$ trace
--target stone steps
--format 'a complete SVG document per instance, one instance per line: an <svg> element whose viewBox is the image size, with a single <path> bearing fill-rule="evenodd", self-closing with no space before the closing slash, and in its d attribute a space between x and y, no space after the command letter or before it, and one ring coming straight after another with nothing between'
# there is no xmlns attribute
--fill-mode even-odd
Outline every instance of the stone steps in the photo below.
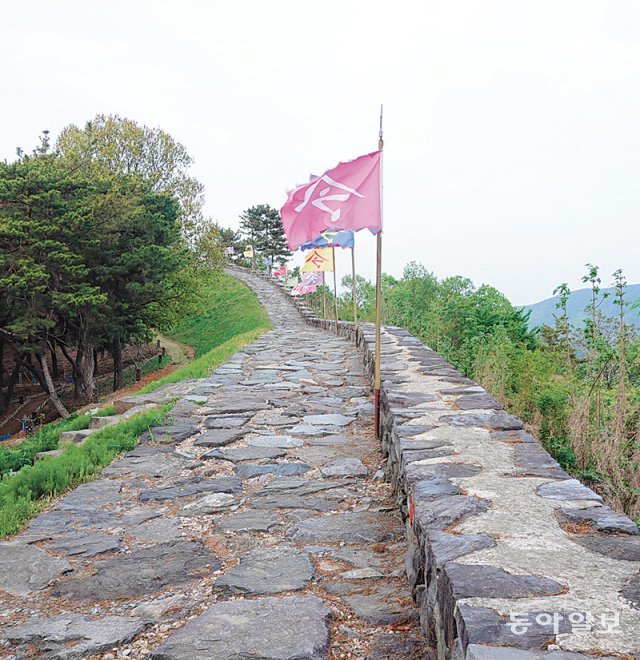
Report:
<svg viewBox="0 0 640 660"><path fill-rule="evenodd" d="M84 443L89 436L97 430L96 428L87 428L89 429L84 429L72 431L65 431L60 433L59 440L60 444L67 443L77 444L79 445Z"/></svg>
<svg viewBox="0 0 640 660"><path fill-rule="evenodd" d="M34 457L34 463L45 458L52 457L57 457L63 454L63 449L56 449L37 453Z"/></svg>
<svg viewBox="0 0 640 660"><path fill-rule="evenodd" d="M70 443L78 445L84 444L88 437L97 431L112 426L116 425L123 420L145 411L155 408L157 404L151 403L137 404L128 408L122 413L109 416L95 416L90 419L89 428L71 431L65 431L60 433L59 440L61 444L66 443Z"/></svg>
<svg viewBox="0 0 640 660"><path fill-rule="evenodd" d="M91 430L95 430L103 428L117 424L123 417L119 415L113 415L111 416L97 416L91 418L89 427Z"/></svg>

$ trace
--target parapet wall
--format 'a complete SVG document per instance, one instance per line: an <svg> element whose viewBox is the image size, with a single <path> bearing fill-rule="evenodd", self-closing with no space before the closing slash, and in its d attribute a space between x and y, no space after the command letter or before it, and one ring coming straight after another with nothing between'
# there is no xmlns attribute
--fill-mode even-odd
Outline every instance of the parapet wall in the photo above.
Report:
<svg viewBox="0 0 640 660"><path fill-rule="evenodd" d="M405 569L421 614L422 627L442 658L489 660L510 659L604 657L640 658L640 539L637 526L627 517L611 510L598 495L565 473L516 417L509 414L481 387L465 377L404 329L386 325L382 333L381 443L388 458L386 476L393 483L406 528L408 549ZM365 368L373 378L374 326L340 322L336 330L362 350ZM291 298L309 323L335 333L335 322L315 318L302 300ZM233 267L231 271L250 286L254 273Z"/></svg>

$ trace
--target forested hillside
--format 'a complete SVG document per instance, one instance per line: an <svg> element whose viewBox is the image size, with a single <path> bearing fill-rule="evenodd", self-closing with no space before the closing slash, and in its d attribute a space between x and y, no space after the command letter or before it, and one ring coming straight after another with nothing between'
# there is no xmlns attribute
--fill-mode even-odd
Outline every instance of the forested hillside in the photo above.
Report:
<svg viewBox="0 0 640 660"><path fill-rule="evenodd" d="M529 327L533 328L545 325L553 326L558 312L557 306L561 298L560 294L533 304L523 306L522 310L531 312L529 318ZM567 314L571 323L577 325L583 323L587 316L586 309L591 302L591 289L586 288L572 291L567 301ZM631 305L640 300L640 284L632 284L627 286L625 295L628 303L627 310L627 322L640 327L640 307ZM598 296L598 305L601 312L604 316L610 317L616 315L615 288L602 288Z"/></svg>

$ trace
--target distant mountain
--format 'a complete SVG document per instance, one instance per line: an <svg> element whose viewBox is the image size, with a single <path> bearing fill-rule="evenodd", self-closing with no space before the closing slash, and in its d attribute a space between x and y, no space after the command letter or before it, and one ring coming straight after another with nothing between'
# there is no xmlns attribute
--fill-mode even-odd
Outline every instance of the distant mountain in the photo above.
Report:
<svg viewBox="0 0 640 660"><path fill-rule="evenodd" d="M560 311L556 307L560 297L555 296L537 303L523 306L522 309L531 311L529 322L530 328L546 325L554 326L555 322L554 315L559 315ZM586 315L584 310L591 303L591 290L586 288L572 292L568 300L567 309L570 322L574 325L580 325ZM614 303L614 288L601 289L600 300L605 292L610 295L603 300L599 308L602 313L607 316L617 316L618 311ZM625 295L626 301L630 303L640 299L640 283L626 286ZM640 327L640 311L627 306L626 313L626 321Z"/></svg>

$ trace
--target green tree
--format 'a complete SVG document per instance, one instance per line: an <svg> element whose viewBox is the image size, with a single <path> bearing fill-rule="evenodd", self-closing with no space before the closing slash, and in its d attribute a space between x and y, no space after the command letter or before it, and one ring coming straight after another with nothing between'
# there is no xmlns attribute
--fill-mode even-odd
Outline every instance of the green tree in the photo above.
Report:
<svg viewBox="0 0 640 660"><path fill-rule="evenodd" d="M356 274L356 299L358 310L359 320L372 321L375 317L375 286L363 277ZM353 319L352 302L352 275L345 275L341 281L342 285L345 290L341 297L340 304L340 318Z"/></svg>
<svg viewBox="0 0 640 660"><path fill-rule="evenodd" d="M35 355L40 365L44 382L43 386L61 415L69 415L58 397L49 371L47 354L50 348L50 338L65 321L76 322L80 335L85 335L88 319L98 318L98 310L107 298L88 278L88 271L77 248L78 243L87 240L81 228L91 211L87 202L88 186L85 181L72 178L53 155L43 153L24 157L12 164L1 164L0 169L0 296L5 302L8 312L3 332L16 343L25 360Z"/></svg>
<svg viewBox="0 0 640 660"><path fill-rule="evenodd" d="M627 367L626 363L627 355L627 327L625 319L625 312L627 304L625 299L626 279L621 268L613 273L615 285L614 299L618 310L617 344L618 356L618 384L614 420L614 437L617 442L621 442L626 434L627 408Z"/></svg>
<svg viewBox="0 0 640 660"><path fill-rule="evenodd" d="M118 115L99 114L82 128L72 124L63 129L56 143L56 151L71 163L71 167L78 168L88 176L107 177L121 175L142 180L153 193L169 194L178 200L183 231L190 243L196 239L203 222L202 209L204 201L204 186L196 179L189 175L188 171L193 162L185 147L160 128L150 128Z"/></svg>
<svg viewBox="0 0 640 660"><path fill-rule="evenodd" d="M237 253L244 246L239 231L217 225L218 231L218 238L223 248L233 248Z"/></svg>
<svg viewBox="0 0 640 660"><path fill-rule="evenodd" d="M603 333L603 319L599 309L603 300L609 295L605 293L600 297L600 290L601 280L598 266L588 263L586 275L582 277L582 282L591 286L591 302L585 309L587 316L584 322L583 339L583 344L587 359L585 364L591 384L590 392L593 397L594 419L596 430L600 431L602 419L602 380L605 369L610 359L610 347Z"/></svg>
<svg viewBox="0 0 640 660"><path fill-rule="evenodd" d="M282 266L291 256L292 252L288 249L279 213L276 209L264 204L249 208L240 215L240 230L244 237L247 245L253 249L252 268L256 267L256 258L261 265L261 258L270 258L273 266L278 261Z"/></svg>
<svg viewBox="0 0 640 660"><path fill-rule="evenodd" d="M9 343L17 354L2 405L7 405L20 367L26 367L35 374L61 415L68 414L56 393L48 358L55 359L55 347L60 347L74 369L75 396L92 400L95 394L94 370L95 352L107 348L113 352L116 384L122 384L121 343L149 339L152 328L161 326L169 317L170 297L183 298L177 274L186 262L184 242L180 236L179 205L173 197L151 191L148 185L132 177L87 178L82 170L70 168L68 160L46 153L44 149L10 164L0 164L0 296L4 302L0 318L3 341L2 352Z"/></svg>
<svg viewBox="0 0 640 660"><path fill-rule="evenodd" d="M560 313L554 314L555 322L555 335L558 344L564 353L567 363L567 367L571 367L575 356L571 343L572 327L569 319L568 310L568 302L571 295L571 291L567 283L563 283L554 289L553 295L559 297L555 307Z"/></svg>
<svg viewBox="0 0 640 660"><path fill-rule="evenodd" d="M229 230L223 230L216 222L208 221L203 227L197 236L192 247L196 269L220 270L225 262L225 244L224 239L227 235L222 233Z"/></svg>
<svg viewBox="0 0 640 660"><path fill-rule="evenodd" d="M92 215L84 229L93 237L84 254L90 277L108 297L102 313L102 325L95 337L94 348L105 348L111 352L114 360L114 390L123 386L122 345L148 341L154 329L169 325L174 320L175 302L184 297L186 287L182 277L182 270L187 261L186 249L180 236L179 207L176 200L168 195L154 193L137 181L122 179L110 182L93 200Z"/></svg>

